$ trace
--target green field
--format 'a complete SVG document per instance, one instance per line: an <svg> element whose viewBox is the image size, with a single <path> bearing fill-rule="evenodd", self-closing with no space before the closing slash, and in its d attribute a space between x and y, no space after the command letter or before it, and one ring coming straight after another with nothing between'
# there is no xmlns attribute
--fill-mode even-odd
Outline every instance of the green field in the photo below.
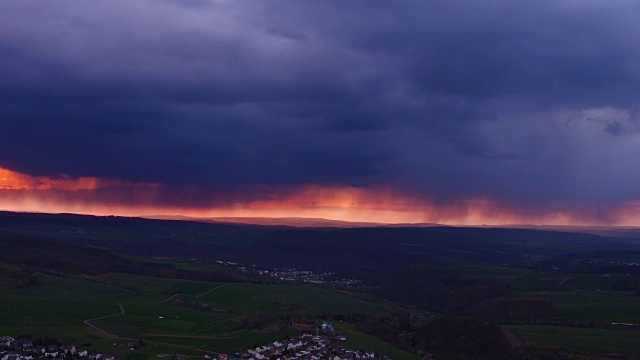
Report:
<svg viewBox="0 0 640 360"><path fill-rule="evenodd" d="M209 287L210 283L172 279L134 275L113 273L105 277L104 281L111 284L130 289L134 289L138 292L144 292L161 293L168 292L172 287L179 286L183 286L180 284L200 284L201 288ZM195 285L186 285L190 287Z"/></svg>
<svg viewBox="0 0 640 360"><path fill-rule="evenodd" d="M55 336L66 342L80 344L90 343L92 347L130 358L143 359L154 357L158 353L174 353L199 354L203 351L235 353L241 348L285 338L298 332L287 326L289 320L305 319L309 316L319 316L323 313L369 313L377 311L379 305L338 293L326 288L306 286L280 285L232 284L211 283L120 274L111 274L97 278L77 276L55 276L38 274L39 284L0 292L1 312L0 333L9 335L30 334L37 336ZM375 337L368 337L354 329L348 329L351 338L368 340L356 343L387 354L392 351L395 358L410 358L410 354L391 347ZM169 298L212 305L227 312L199 311L188 307L171 305L165 301ZM148 345L132 353L124 347L128 339L143 339ZM88 326L86 321L115 337L107 336ZM122 315L120 305L125 310Z"/></svg>
<svg viewBox="0 0 640 360"><path fill-rule="evenodd" d="M572 276L562 284L563 286L568 288L589 289L594 289L602 291L610 290L613 291L634 291L633 287L629 285L627 281L628 277L621 274L579 274Z"/></svg>
<svg viewBox="0 0 640 360"><path fill-rule="evenodd" d="M282 285L230 284L202 296L200 300L207 302L242 313L249 314L289 310L303 310L315 312L350 313L368 313L375 312L378 304L357 299L320 287L304 286Z"/></svg>
<svg viewBox="0 0 640 360"><path fill-rule="evenodd" d="M558 311L561 319L586 320L603 323L619 322L634 323L640 323L640 299L633 291L617 290L613 289L624 289L624 276L606 276L589 274L585 275L528 274L511 281L512 289L527 289L512 292L515 297L541 297L550 298ZM547 286L548 290L532 290Z"/></svg>
<svg viewBox="0 0 640 360"><path fill-rule="evenodd" d="M529 273L512 280L509 284L514 291L513 295L519 297L542 297L549 298L557 309L560 321L580 321L591 326L607 326L614 322L640 324L640 298L630 290L626 275L606 274L551 274ZM633 356L640 356L640 331L557 326L513 325L507 327L528 344L535 346L555 346L597 354L618 353Z"/></svg>
<svg viewBox="0 0 640 360"><path fill-rule="evenodd" d="M479 277L502 277L507 279L511 278L515 278L532 272L532 270L528 269L519 268L503 266L477 265L465 265L456 267L456 269L462 272L466 275L471 275Z"/></svg>
<svg viewBox="0 0 640 360"><path fill-rule="evenodd" d="M571 277L565 274L532 273L526 273L509 282L509 286L516 291L532 291L553 290L561 288L564 280L565 280Z"/></svg>
<svg viewBox="0 0 640 360"><path fill-rule="evenodd" d="M636 331L579 328L552 326L508 326L509 329L522 339L532 345L551 345L568 348L572 348L583 351L599 354L605 354L613 352L626 354L632 356L640 356L640 332Z"/></svg>
<svg viewBox="0 0 640 360"><path fill-rule="evenodd" d="M420 358L419 356L408 353L400 349L385 343L381 342L376 338L368 334L357 331L353 324L341 323L334 324L337 329L344 332L348 339L347 341L340 343L340 346L353 349L368 349L380 353L387 354L394 359L401 360L416 360Z"/></svg>
<svg viewBox="0 0 640 360"><path fill-rule="evenodd" d="M526 297L546 297L551 298L555 307L559 310L561 318L567 319L584 320L588 320L607 323L616 322L640 323L640 299L630 292L601 291L603 292L583 290L583 291L528 292L518 293L515 296Z"/></svg>

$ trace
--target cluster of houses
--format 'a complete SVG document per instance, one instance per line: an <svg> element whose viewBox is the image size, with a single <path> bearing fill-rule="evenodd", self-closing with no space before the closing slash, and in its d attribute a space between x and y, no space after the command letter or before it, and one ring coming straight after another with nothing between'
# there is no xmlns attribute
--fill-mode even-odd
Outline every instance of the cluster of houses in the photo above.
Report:
<svg viewBox="0 0 640 360"><path fill-rule="evenodd" d="M360 280L344 278L337 278L335 273L329 272L315 272L311 270L304 270L293 268L259 268L255 265L247 266L241 265L236 262L217 260L216 263L230 268L242 273L247 273L275 279L282 281L300 284L302 283L331 285L343 287L349 287L360 286L363 284ZM193 261L198 259L189 259Z"/></svg>
<svg viewBox="0 0 640 360"><path fill-rule="evenodd" d="M290 339L278 341L252 349L248 349L234 355L237 357L230 357L226 354L220 354L217 360L310 360L319 360L323 359L334 360L392 360L385 356L381 358L376 354L370 351L365 351L351 350L340 347L330 346L332 340L347 340L343 335L313 335L308 333L304 333ZM212 359L205 355L205 360Z"/></svg>
<svg viewBox="0 0 640 360"><path fill-rule="evenodd" d="M57 346L59 345L34 345L32 341L16 339L10 336L2 336L0 339L0 360L29 360L46 358L51 360L56 359L75 359L98 360L116 360L115 356L92 351L78 349L73 345Z"/></svg>
<svg viewBox="0 0 640 360"><path fill-rule="evenodd" d="M258 275L274 278L282 281L298 283L325 284L344 287L349 287L358 286L362 284L360 280L341 278L336 278L335 274L331 272L322 272L318 273L310 270L301 270L293 268L282 268L278 269L274 269L270 270L266 269L256 271Z"/></svg>
<svg viewBox="0 0 640 360"><path fill-rule="evenodd" d="M347 349L330 345L332 341L343 341L347 338L342 334L335 332L330 324L324 323L322 327L324 335L313 335L309 333L304 333L282 341L275 341L266 345L244 350L231 356L224 354L219 354L216 359L208 355L204 356L203 360L392 360L385 356L381 357L370 351L360 351ZM56 345L35 345L30 341L15 339L9 336L1 336L0 341L0 360L32 360L37 359L58 360L120 360L112 355L78 349L73 345L60 346ZM179 360L188 359L189 357L166 354L158 354L159 358L168 357ZM131 343L130 348L136 347L138 343Z"/></svg>

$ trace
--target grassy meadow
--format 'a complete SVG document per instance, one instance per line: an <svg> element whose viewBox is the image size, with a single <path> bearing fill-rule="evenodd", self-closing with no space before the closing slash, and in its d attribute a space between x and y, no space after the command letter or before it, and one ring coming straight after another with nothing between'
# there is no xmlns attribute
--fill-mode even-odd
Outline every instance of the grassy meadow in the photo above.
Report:
<svg viewBox="0 0 640 360"><path fill-rule="evenodd" d="M507 327L523 340L532 345L555 346L566 348L573 348L592 353L601 354L606 354L614 352L636 357L640 357L640 332L636 331L603 329L578 328L557 326L530 326L512 325Z"/></svg>
<svg viewBox="0 0 640 360"><path fill-rule="evenodd" d="M640 324L640 298L630 291L625 274L570 274L526 273L508 282L515 296L524 298L539 297L549 298L558 312L558 321L579 321L596 326L588 328L563 326L509 325L509 329L529 345L538 346L555 346L575 349L586 352L604 355L614 352L632 356L640 356L640 332L631 330L604 328L614 323L627 323Z"/></svg>
<svg viewBox="0 0 640 360"><path fill-rule="evenodd" d="M152 358L159 353L201 354L222 352L233 353L240 349L288 337L299 332L287 326L288 321L309 321L310 316L320 316L324 313L374 313L379 305L344 295L322 287L283 285L264 285L235 283L225 284L160 278L114 273L98 277L38 275L38 284L15 289L5 289L0 292L1 313L0 334L9 335L31 334L36 337L55 336L67 343L86 344L86 348L93 348L129 358L140 359ZM366 343L358 343L386 353L385 349L392 349L397 358L411 358L410 354L391 347L375 337L368 337L354 329L348 329L351 337L368 339ZM218 311L199 311L188 307L173 305L166 301L174 299L189 303L210 304ZM130 351L123 346L129 340L143 339L147 345L138 350ZM90 324L111 335L106 335L86 324L87 319Z"/></svg>

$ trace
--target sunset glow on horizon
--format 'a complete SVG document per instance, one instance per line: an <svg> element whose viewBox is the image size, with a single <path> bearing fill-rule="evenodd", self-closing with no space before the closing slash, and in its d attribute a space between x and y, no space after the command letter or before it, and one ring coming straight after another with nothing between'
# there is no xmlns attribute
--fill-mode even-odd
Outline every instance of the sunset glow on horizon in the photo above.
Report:
<svg viewBox="0 0 640 360"><path fill-rule="evenodd" d="M144 183L125 180L101 179L94 177L86 177L72 178L65 174L61 174L55 177L37 176L33 176L13 171L0 167L0 191L7 190L63 190L67 191L92 190L103 188L118 187L128 187L135 188L139 187L150 188L155 188L160 185L156 183Z"/></svg>
<svg viewBox="0 0 640 360"><path fill-rule="evenodd" d="M311 184L286 187L260 187L258 192L253 187L251 196L240 196L235 200L216 201L212 199L209 205L191 205L178 201L165 199L163 195L166 185L89 177L74 178L64 175L53 177L35 177L6 169L0 167L0 210L22 212L73 213L104 216L108 215L150 217L156 216L205 218L224 217L299 218L321 218L335 220L391 224L408 223L435 223L449 225L616 225L633 226L639 223L638 211L640 202L628 203L608 209L611 216L606 219L598 216L598 210L584 206L571 208L555 205L543 210L533 211L503 204L490 198L454 199L448 202L438 203L426 198L412 196L387 185L360 187L332 184L327 185ZM185 196L193 196L194 191L185 189ZM173 187L170 192L180 192L181 188Z"/></svg>

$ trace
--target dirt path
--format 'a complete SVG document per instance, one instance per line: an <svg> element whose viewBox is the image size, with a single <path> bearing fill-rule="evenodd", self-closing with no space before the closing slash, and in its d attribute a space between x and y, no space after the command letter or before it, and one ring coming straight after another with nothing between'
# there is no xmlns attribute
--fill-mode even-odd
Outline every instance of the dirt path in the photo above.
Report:
<svg viewBox="0 0 640 360"><path fill-rule="evenodd" d="M178 296L192 296L194 295L190 294L177 293L164 300L160 301L160 303L168 302L169 301L174 298ZM225 286L229 284L224 284L220 285L209 290L201 294L197 295L196 296L196 297L200 297L209 293L215 290Z"/></svg>
<svg viewBox="0 0 640 360"><path fill-rule="evenodd" d="M512 347L519 347L524 346L524 342L514 334L508 329L504 327L501 327L501 332L502 334L507 340Z"/></svg>
<svg viewBox="0 0 640 360"><path fill-rule="evenodd" d="M216 336L194 335L185 335L163 334L155 334L151 333L153 334L140 334L138 335L145 336L162 337L181 338L202 339L234 339L238 337L226 337Z"/></svg>
<svg viewBox="0 0 640 360"><path fill-rule="evenodd" d="M565 282L572 278L572 276L570 276L568 277L559 283L558 286L562 286Z"/></svg>
<svg viewBox="0 0 640 360"><path fill-rule="evenodd" d="M105 335L112 336L118 336L109 333L97 327L90 323L92 321L107 318L121 315L125 314L125 311L121 303L117 303L120 308L121 312L119 313L104 316L85 320L84 321L85 324L99 332Z"/></svg>
<svg viewBox="0 0 640 360"><path fill-rule="evenodd" d="M113 314L95 318L84 320L84 323L90 327L86 331L90 331L113 337L116 337L128 340L136 340L132 338L123 337L113 334L107 332L90 323L91 321L98 320L111 317L118 316L125 314L125 311L121 303L118 303L121 311L120 313ZM217 352L191 347L156 341L150 340L145 340L146 342L169 346L184 349L206 353L218 354ZM217 337L195 336L172 335L162 334L141 334L141 335L165 337L182 338L182 337L187 338L215 339L231 339L234 337Z"/></svg>
<svg viewBox="0 0 640 360"><path fill-rule="evenodd" d="M211 292L227 285L229 285L225 283L225 284L220 285L201 294L196 296L196 297L200 297L207 294Z"/></svg>

